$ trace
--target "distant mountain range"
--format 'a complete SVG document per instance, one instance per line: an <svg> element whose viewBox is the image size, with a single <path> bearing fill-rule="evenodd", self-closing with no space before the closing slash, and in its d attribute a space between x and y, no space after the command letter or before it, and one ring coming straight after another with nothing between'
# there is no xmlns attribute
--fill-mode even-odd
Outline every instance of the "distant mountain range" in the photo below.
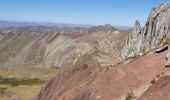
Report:
<svg viewBox="0 0 170 100"><path fill-rule="evenodd" d="M14 21L0 20L0 27L17 27L32 26L53 26L68 27L92 27L92 25L87 25L75 24L71 24L59 23L55 23L41 22L28 22Z"/></svg>
<svg viewBox="0 0 170 100"><path fill-rule="evenodd" d="M3 29L1 28L16 27L21 27L36 26L52 26L63 27L67 27L71 28L80 27L91 28L89 27L99 26L97 25L90 25L76 24L71 24L61 23L57 23L43 22L28 22L14 21L0 20L0 28ZM124 30L125 30L133 27L127 26L113 26L116 28Z"/></svg>

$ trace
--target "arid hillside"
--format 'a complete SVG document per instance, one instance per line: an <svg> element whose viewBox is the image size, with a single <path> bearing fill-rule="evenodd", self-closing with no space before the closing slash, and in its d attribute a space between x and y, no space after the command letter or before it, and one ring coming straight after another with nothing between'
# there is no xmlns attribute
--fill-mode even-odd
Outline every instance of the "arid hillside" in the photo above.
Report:
<svg viewBox="0 0 170 100"><path fill-rule="evenodd" d="M131 30L128 31L124 30L117 29L107 23L106 25L89 27L69 27L47 26L33 26L13 27L9 27L0 29L0 73L0 99L6 100L10 99L23 100L29 100L35 97L38 93L42 87L44 87L47 82L56 74L61 71L65 69L70 69L70 71L73 71L75 66L83 66L84 63L86 63L93 66L93 63L96 62L97 66L105 67L105 66L117 64L118 60L118 55L117 53L123 45L118 45L130 34ZM72 72L64 72L67 74L72 73ZM83 76L86 78L86 75ZM83 67L79 67L80 69ZM66 77L65 76L60 77Z"/></svg>
<svg viewBox="0 0 170 100"><path fill-rule="evenodd" d="M120 35L124 38L118 38L119 36L113 39L114 40L112 43L104 44L108 42L103 42L111 39L107 39L112 36L105 38L99 38L98 42L103 45L97 45L97 50L101 50L107 54L107 50L110 57L112 56L112 52L109 47L113 44L113 54L119 54L112 58L116 57L116 61L112 60L110 64L101 64L102 61L106 62L106 58L104 59L98 59L99 57L91 55L84 57L84 59L81 59L82 63L76 63L74 66L66 68L66 69L55 76L40 92L35 98L37 100L73 100L134 100L138 99L141 100L169 100L168 84L169 80L169 68L165 68L170 65L169 62L165 62L169 59L168 53L170 50L168 49L169 41L170 11L170 4L159 4L157 8L153 8L144 28L141 27L139 21L136 21L134 29L129 34L125 35ZM91 34L88 40L94 36L93 41L96 37L96 34ZM97 36L97 38L101 36L104 37L101 32L95 32L102 35ZM165 63L169 64L165 67ZM115 40L118 39L118 41Z"/></svg>
<svg viewBox="0 0 170 100"><path fill-rule="evenodd" d="M45 29L44 29L40 27L36 27L30 31L30 27L26 27L27 31L23 31L26 30L25 28L17 29L15 29L11 28L11 31L7 32L3 30L2 32L6 32L7 33L2 33L1 37L0 46L0 54L1 56L0 61L0 65L4 67L21 67L26 66L39 67L43 67L48 68L53 67L60 68L70 66L76 64L74 63L79 63L79 59L83 59L85 55L86 56L90 55L99 62L104 65L110 64L114 64L117 62L117 58L118 42L121 42L128 34L128 32L120 30L114 28L110 25L103 25L105 26L100 26L88 28L59 28L55 29L54 27L45 27ZM37 34L33 32L37 32L35 31L42 33L42 34ZM43 31L48 33L43 34Z"/></svg>
<svg viewBox="0 0 170 100"><path fill-rule="evenodd" d="M44 87L38 96L37 95L38 100L48 100L46 99L55 100L108 100L125 100L125 99L128 94L129 93L133 92L133 96L136 98L140 97L147 89L150 85L152 85L151 81L155 78L160 78L156 76L159 75L160 77L164 76L164 74L167 70L164 65L165 65L166 59L165 60L166 55L169 50L158 54L154 54L148 55L141 57L136 58L133 60L128 60L121 64L114 66L107 66L103 67L92 59L87 59L84 64L77 65L71 68L69 68L61 72L47 84L45 88Z"/></svg>
<svg viewBox="0 0 170 100"><path fill-rule="evenodd" d="M0 95L1 93L0 99L19 100L21 99L26 100L32 99L39 100L161 100L169 100L170 98L169 93L170 71L168 67L170 67L170 24L170 4L159 4L157 7L153 8L143 28L138 20L135 21L134 27L126 30L116 28L109 24L98 26L78 25L52 24L48 23L44 24L28 23L20 23L0 21Z"/></svg>

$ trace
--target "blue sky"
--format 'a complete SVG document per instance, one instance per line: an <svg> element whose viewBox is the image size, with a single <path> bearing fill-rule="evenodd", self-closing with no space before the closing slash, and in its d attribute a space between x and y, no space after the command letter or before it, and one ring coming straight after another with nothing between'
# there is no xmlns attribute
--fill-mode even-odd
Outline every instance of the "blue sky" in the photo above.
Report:
<svg viewBox="0 0 170 100"><path fill-rule="evenodd" d="M136 19L140 21L143 26L150 12L152 7L154 7L158 5L158 3L170 3L170 0L0 0L0 20L23 21L45 22L71 23L74 24L91 24L96 25L109 23L113 25L120 26L133 26Z"/></svg>

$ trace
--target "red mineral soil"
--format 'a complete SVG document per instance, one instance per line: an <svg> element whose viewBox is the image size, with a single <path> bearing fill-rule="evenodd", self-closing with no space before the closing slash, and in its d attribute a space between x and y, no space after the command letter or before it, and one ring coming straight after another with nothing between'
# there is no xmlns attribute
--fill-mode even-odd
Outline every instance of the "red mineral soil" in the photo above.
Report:
<svg viewBox="0 0 170 100"><path fill-rule="evenodd" d="M164 76L162 77L151 86L138 100L170 100L170 76L168 75L169 76Z"/></svg>
<svg viewBox="0 0 170 100"><path fill-rule="evenodd" d="M165 71L166 68L164 66L166 61L165 57L167 53L170 50L168 50L158 54L152 54L134 58L133 60L128 60L121 64L114 66L110 66L102 67L96 62L92 59L88 59L84 64L80 64L66 69L59 74L54 77L41 91L36 98L39 100L120 100L124 100L128 93L132 92L133 90L135 96L137 94L138 98L140 96L144 93L144 97L142 96L140 100L145 100L148 95L149 95L147 91L145 94L144 92L148 89L144 88L151 85L151 80L152 80ZM160 89L162 85L161 85L159 81L157 82L159 83L154 84L149 91L154 91ZM160 80L165 80L165 86L169 87L170 85L166 82L168 81L169 82L169 76L166 76L167 78L162 77ZM161 99L155 99L156 97L153 99L146 99L149 100L163 100ZM159 91L158 91L152 95L156 95L159 94ZM167 88L165 92L170 93ZM159 95L163 96L163 92ZM160 84L161 86L157 86Z"/></svg>
<svg viewBox="0 0 170 100"><path fill-rule="evenodd" d="M72 39L76 39L84 35L80 33L71 33L66 35L64 35Z"/></svg>

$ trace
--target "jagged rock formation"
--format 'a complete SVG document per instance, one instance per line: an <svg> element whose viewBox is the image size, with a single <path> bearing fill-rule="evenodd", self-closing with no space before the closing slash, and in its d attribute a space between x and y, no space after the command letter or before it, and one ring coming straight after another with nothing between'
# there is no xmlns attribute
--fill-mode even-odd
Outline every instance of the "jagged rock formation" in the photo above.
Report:
<svg viewBox="0 0 170 100"><path fill-rule="evenodd" d="M142 41L141 28L139 21L136 21L135 23L135 27L133 32L129 35L125 43L125 46L121 52L121 56L123 59L126 58L133 57L142 51L140 51L140 47L142 44L141 45Z"/></svg>
<svg viewBox="0 0 170 100"><path fill-rule="evenodd" d="M120 57L123 59L125 59L131 57L135 57L135 56L144 54L147 51L152 48L156 48L159 45L165 41L166 41L166 39L170 38L170 4L159 4L157 8L153 8L151 12L150 16L149 16L144 28L141 28L139 21L136 21L134 30L129 36L126 40L125 45L125 46L120 53Z"/></svg>

